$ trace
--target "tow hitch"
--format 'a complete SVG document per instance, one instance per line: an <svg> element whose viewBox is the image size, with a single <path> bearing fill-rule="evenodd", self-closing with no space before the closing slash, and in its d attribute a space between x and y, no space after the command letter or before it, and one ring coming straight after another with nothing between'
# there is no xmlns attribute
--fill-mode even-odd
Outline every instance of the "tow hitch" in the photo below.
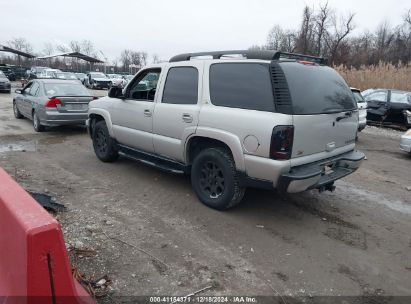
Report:
<svg viewBox="0 0 411 304"><path fill-rule="evenodd" d="M333 191L335 190L336 186L334 186L334 182L333 182L326 184L319 187L318 189L320 193L326 191L334 192Z"/></svg>

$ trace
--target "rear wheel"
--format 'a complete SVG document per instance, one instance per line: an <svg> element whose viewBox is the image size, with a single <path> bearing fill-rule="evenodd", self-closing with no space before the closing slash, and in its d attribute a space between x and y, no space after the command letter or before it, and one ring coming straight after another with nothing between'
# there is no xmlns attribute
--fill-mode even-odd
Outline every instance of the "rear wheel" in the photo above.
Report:
<svg viewBox="0 0 411 304"><path fill-rule="evenodd" d="M19 119L23 118L23 116L20 112L18 108L17 104L14 100L13 102L13 110L15 118Z"/></svg>
<svg viewBox="0 0 411 304"><path fill-rule="evenodd" d="M201 151L195 158L192 165L191 174L191 180L193 188L201 202L210 207L219 210L225 210L230 208L241 202L245 192L245 188L241 187L240 188L239 175L235 167L234 161L231 155L226 149L220 148L210 148Z"/></svg>
<svg viewBox="0 0 411 304"><path fill-rule="evenodd" d="M36 132L43 132L45 129L46 128L42 125L41 124L37 114L35 110L33 113L33 127Z"/></svg>
<svg viewBox="0 0 411 304"><path fill-rule="evenodd" d="M94 150L96 155L101 161L106 162L111 162L115 161L118 157L118 152L115 146L115 142L110 136L107 126L104 120L101 120L96 123L94 127L92 135L93 143Z"/></svg>

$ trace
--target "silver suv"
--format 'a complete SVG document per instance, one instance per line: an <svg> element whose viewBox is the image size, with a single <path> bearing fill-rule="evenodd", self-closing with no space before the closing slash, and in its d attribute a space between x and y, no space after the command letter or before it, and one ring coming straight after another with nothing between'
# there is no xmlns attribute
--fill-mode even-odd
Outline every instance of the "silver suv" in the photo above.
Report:
<svg viewBox="0 0 411 304"><path fill-rule="evenodd" d="M154 65L141 69L124 89L112 88L107 97L92 101L89 105L89 118L87 123L97 157L104 162L114 161L121 155L175 173L190 174L193 188L200 201L210 207L221 210L232 207L241 201L247 187L275 188L281 192L295 193L311 189L334 190L333 182L355 171L363 160L364 154L355 150L355 140L358 127L358 109L352 93L343 78L333 69L325 65L324 59L305 55L272 51L224 51L214 52L181 54L171 58L169 62Z"/></svg>

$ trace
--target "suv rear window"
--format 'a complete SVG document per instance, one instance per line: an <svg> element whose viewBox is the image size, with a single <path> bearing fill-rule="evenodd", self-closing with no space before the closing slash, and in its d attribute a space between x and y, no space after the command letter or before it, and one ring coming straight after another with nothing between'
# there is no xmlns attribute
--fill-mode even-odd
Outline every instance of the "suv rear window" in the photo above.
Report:
<svg viewBox="0 0 411 304"><path fill-rule="evenodd" d="M268 65L256 63L220 63L211 65L210 70L210 93L211 103L218 106L256 110L273 112L275 109L274 105L273 92Z"/></svg>
<svg viewBox="0 0 411 304"><path fill-rule="evenodd" d="M281 65L287 80L289 90L292 100L293 114L299 115L310 114L336 113L356 109L356 104L350 89L342 77L333 69L327 66L309 65L293 62L283 62Z"/></svg>

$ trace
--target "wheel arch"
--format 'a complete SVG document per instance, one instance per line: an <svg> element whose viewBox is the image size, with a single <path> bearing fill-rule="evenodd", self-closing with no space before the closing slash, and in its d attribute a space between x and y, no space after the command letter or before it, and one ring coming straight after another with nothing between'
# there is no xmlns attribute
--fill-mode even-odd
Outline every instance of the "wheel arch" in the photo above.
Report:
<svg viewBox="0 0 411 304"><path fill-rule="evenodd" d="M239 171L245 172L245 168L243 152L240 140L236 135L229 133L224 131L207 128L202 129L198 128L195 134L191 136L186 140L185 149L185 160L187 164L191 165L194 158L200 151L206 148L213 147L220 147L227 148L231 154L234 160L236 168Z"/></svg>
<svg viewBox="0 0 411 304"><path fill-rule="evenodd" d="M97 121L104 120L106 123L109 133L112 138L114 138L114 134L113 130L112 123L109 112L108 111L103 109L91 108L89 112L88 116L90 120L89 122L90 134L92 134L92 129L93 125L92 120Z"/></svg>

